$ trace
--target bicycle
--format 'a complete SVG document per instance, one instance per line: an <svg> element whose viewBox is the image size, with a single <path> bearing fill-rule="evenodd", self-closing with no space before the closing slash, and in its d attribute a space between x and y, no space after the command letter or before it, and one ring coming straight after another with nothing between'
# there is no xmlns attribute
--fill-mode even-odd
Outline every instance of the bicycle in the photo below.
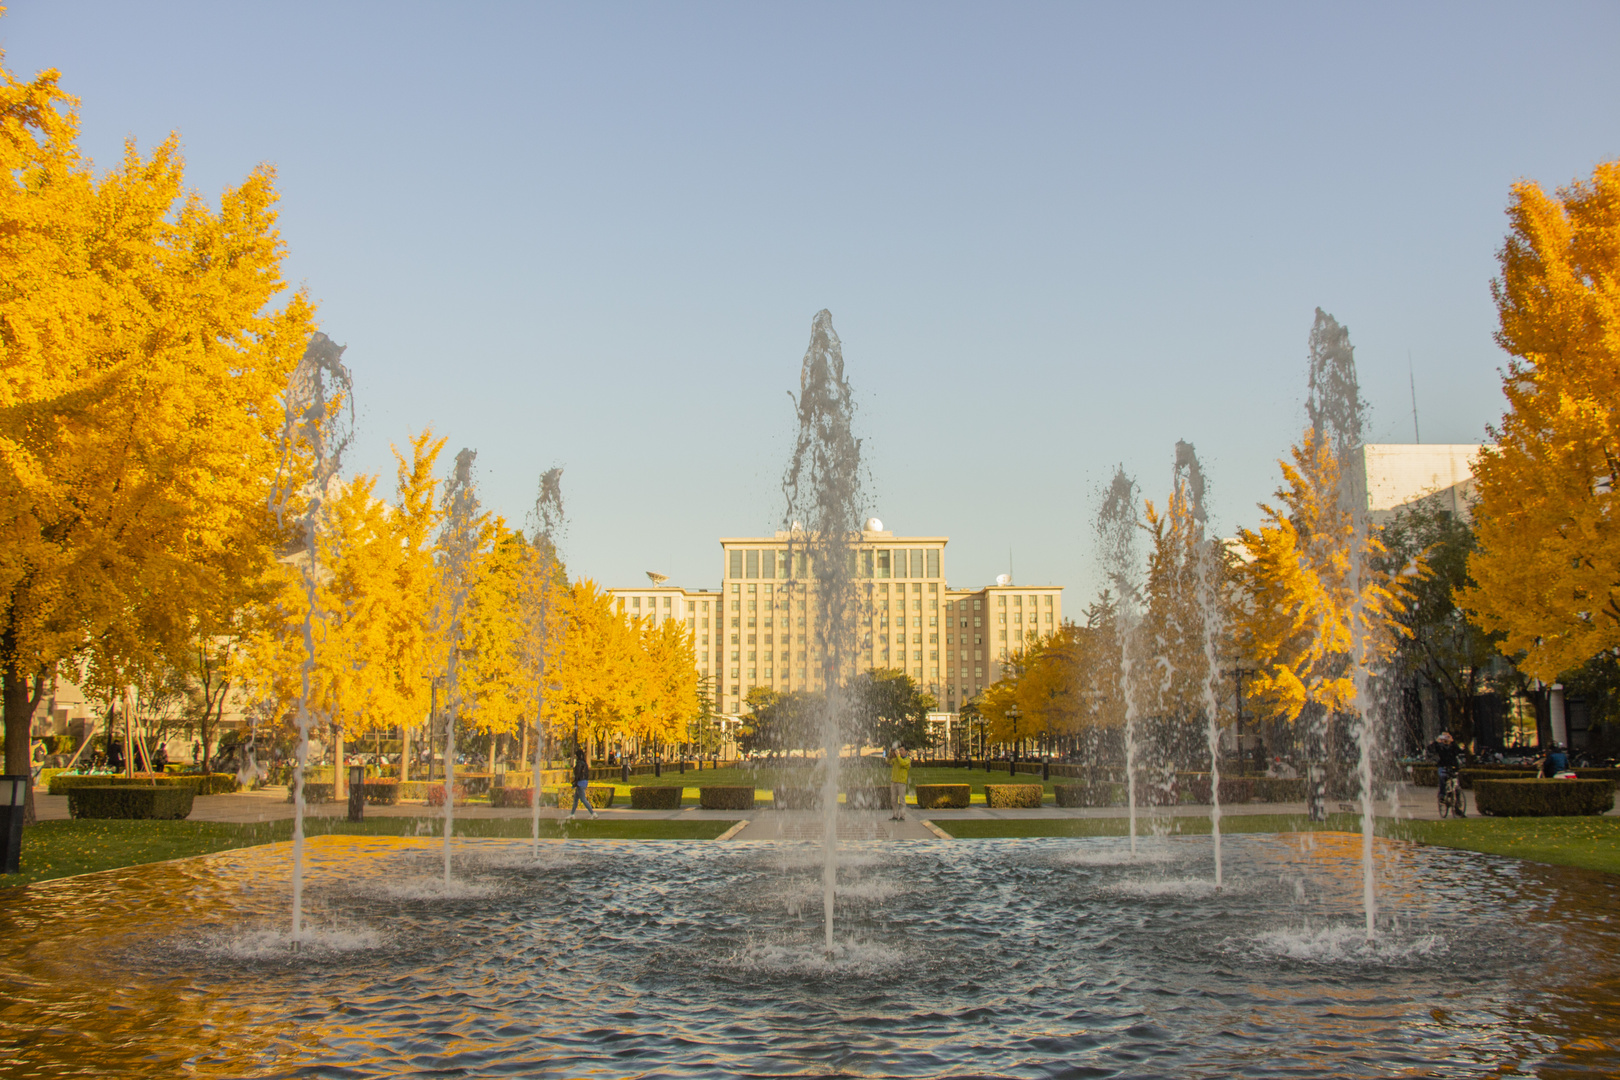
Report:
<svg viewBox="0 0 1620 1080"><path fill-rule="evenodd" d="M1458 773L1454 770L1441 770L1438 794L1438 811L1442 819L1449 815L1461 818L1466 816L1464 798Z"/></svg>

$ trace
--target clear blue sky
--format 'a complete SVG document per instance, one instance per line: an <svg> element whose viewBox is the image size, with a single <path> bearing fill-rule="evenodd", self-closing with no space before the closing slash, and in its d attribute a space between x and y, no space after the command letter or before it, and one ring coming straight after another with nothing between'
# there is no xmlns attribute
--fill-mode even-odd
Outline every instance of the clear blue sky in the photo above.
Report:
<svg viewBox="0 0 1620 1080"><path fill-rule="evenodd" d="M949 535L952 584L983 584L1013 559L1020 582L1066 584L1075 611L1093 585L1091 516L1116 462L1162 498L1178 437L1195 442L1207 464L1218 528L1253 522L1300 427L1306 336L1318 304L1350 327L1378 441L1410 441L1409 354L1425 441L1478 441L1501 410L1489 285L1515 179L1559 186L1620 155L1620 4L978 4L93 4L20 1L0 21L7 66L22 76L52 65L83 103L84 149L100 163L179 131L195 187L213 198L262 160L278 167L289 280L307 285L355 373L361 420L353 466L389 472L388 446L425 426L476 449L485 504L521 520L543 467L564 464L571 568L610 584L638 584L647 569L695 586L720 578L718 538L774 528L793 423L789 400L815 311L831 308L859 400L873 511L900 532Z"/></svg>

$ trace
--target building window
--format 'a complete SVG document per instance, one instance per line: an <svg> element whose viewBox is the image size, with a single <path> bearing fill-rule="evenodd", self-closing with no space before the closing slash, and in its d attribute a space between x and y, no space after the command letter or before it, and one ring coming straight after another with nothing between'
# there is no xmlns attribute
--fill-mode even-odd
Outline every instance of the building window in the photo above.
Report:
<svg viewBox="0 0 1620 1080"><path fill-rule="evenodd" d="M757 578L759 575L759 550L755 549L750 549L745 551L745 571L744 576L748 578Z"/></svg>
<svg viewBox="0 0 1620 1080"><path fill-rule="evenodd" d="M760 552L761 564L761 576L765 578L776 578L776 551L772 549L765 549Z"/></svg>
<svg viewBox="0 0 1620 1080"><path fill-rule="evenodd" d="M744 555L742 550L738 549L734 549L728 552L729 560L729 577L735 579L743 577L743 563Z"/></svg>
<svg viewBox="0 0 1620 1080"><path fill-rule="evenodd" d="M891 554L889 550L880 549L875 552L876 558L876 577L880 579L888 579L891 575Z"/></svg>
<svg viewBox="0 0 1620 1080"><path fill-rule="evenodd" d="M860 564L860 577L871 579L874 575L874 552L869 549L861 552Z"/></svg>
<svg viewBox="0 0 1620 1080"><path fill-rule="evenodd" d="M927 567L927 578L936 579L940 577L940 557L941 553L939 549L928 549L926 553Z"/></svg>
<svg viewBox="0 0 1620 1080"><path fill-rule="evenodd" d="M920 549L912 549L910 552L910 567L911 571L910 576L914 578L922 578L924 575L924 566L923 551Z"/></svg>
<svg viewBox="0 0 1620 1080"><path fill-rule="evenodd" d="M980 610L981 606L981 599L974 599L973 604L974 611Z"/></svg>

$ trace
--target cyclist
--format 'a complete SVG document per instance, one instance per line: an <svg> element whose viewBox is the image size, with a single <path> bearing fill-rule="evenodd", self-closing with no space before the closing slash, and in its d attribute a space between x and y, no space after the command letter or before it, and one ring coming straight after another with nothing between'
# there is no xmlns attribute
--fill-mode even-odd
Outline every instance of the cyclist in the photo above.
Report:
<svg viewBox="0 0 1620 1080"><path fill-rule="evenodd" d="M1448 779L1459 774L1461 751L1448 731L1442 731L1434 742L1427 749L1437 760L1437 780L1441 801L1445 798ZM1465 811L1459 806L1456 810L1457 816L1466 816Z"/></svg>

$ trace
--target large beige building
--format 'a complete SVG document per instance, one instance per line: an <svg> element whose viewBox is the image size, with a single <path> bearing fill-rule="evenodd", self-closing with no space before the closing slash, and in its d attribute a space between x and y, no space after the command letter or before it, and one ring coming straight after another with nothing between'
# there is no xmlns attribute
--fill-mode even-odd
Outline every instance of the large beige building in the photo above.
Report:
<svg viewBox="0 0 1620 1080"><path fill-rule="evenodd" d="M946 575L947 536L897 536L873 519L855 547L855 581L859 601L856 670L893 669L904 671L936 697L942 710L953 713L999 677L1001 662L1022 646L1062 625L1062 589L1058 586L1017 586L1006 578L982 588L951 588ZM748 690L759 685L782 691L819 689L819 662L814 653L817 606L813 591L806 588L804 554L785 531L770 536L721 538L722 584L718 590L679 588L656 583L644 588L612 588L617 608L626 615L684 620L693 637L698 669L714 693L719 711L733 716L745 712Z"/></svg>
<svg viewBox="0 0 1620 1080"><path fill-rule="evenodd" d="M1470 503L1474 490L1473 467L1483 449L1480 444L1366 444L1361 448L1370 519L1377 524L1387 524L1402 509L1424 503L1446 510L1465 520L1471 519Z"/></svg>

